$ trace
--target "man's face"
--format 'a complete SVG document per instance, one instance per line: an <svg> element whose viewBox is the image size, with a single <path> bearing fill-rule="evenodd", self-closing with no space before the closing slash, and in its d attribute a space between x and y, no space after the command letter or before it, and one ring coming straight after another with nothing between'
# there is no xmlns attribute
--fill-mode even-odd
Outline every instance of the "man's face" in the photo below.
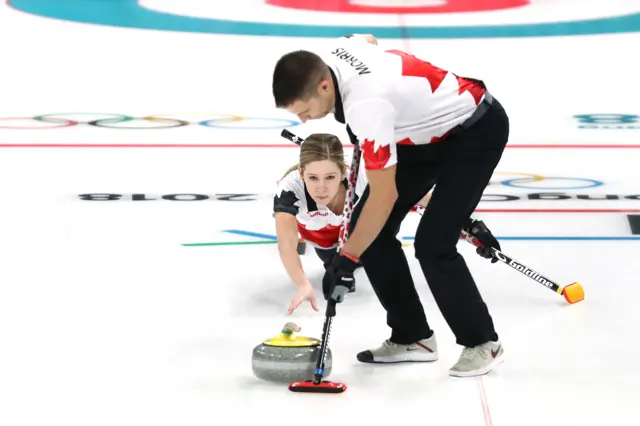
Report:
<svg viewBox="0 0 640 426"><path fill-rule="evenodd" d="M304 123L308 120L313 119L321 119L331 112L334 106L333 89L330 81L324 80L318 83L318 84L316 93L308 99L302 100L297 100L287 107L287 111L297 115L301 122Z"/></svg>

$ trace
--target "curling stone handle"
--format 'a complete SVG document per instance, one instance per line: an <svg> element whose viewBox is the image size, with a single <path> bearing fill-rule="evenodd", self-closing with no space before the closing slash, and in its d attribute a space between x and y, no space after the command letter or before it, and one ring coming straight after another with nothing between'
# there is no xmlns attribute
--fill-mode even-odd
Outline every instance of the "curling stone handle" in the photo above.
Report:
<svg viewBox="0 0 640 426"><path fill-rule="evenodd" d="M289 334L292 332L299 332L301 329L298 325L292 322L287 322L283 327L282 331L283 333L288 332L287 334Z"/></svg>

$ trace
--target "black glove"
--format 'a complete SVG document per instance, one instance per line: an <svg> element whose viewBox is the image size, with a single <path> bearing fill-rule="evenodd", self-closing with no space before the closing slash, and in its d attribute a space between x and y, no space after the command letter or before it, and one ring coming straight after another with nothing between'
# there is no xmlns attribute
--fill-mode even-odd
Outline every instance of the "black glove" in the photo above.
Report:
<svg viewBox="0 0 640 426"><path fill-rule="evenodd" d="M325 300L331 299L337 303L342 303L345 294L355 288L355 280L353 276L354 271L359 264L350 259L339 252L337 252L333 257L330 263L325 265L325 272L322 283L323 287L323 292Z"/></svg>
<svg viewBox="0 0 640 426"><path fill-rule="evenodd" d="M500 244L483 222L470 218L463 228L465 232L476 238L484 247L476 247L476 253L484 258L491 259L491 263L495 263L499 261L490 248L494 248L501 251Z"/></svg>

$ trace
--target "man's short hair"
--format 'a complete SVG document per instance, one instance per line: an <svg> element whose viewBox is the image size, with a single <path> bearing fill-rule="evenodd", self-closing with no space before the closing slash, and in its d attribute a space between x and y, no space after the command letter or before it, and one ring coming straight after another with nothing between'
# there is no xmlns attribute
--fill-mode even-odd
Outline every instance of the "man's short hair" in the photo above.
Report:
<svg viewBox="0 0 640 426"><path fill-rule="evenodd" d="M273 76L272 87L275 103L278 108L286 107L298 100L306 100L315 94L317 84L324 79L328 77L329 72L326 63L317 55L311 52L303 50L298 50L286 54L279 59L275 66Z"/></svg>

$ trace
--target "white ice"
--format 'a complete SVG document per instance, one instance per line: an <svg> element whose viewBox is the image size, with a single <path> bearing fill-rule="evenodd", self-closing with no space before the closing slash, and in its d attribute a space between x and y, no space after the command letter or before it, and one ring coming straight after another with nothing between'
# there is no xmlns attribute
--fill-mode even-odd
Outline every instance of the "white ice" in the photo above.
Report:
<svg viewBox="0 0 640 426"><path fill-rule="evenodd" d="M222 231L232 228L273 235L270 200L278 177L296 161L296 148L1 148L0 165L0 425L196 425L249 421L255 424L357 424L375 421L443 425L632 425L637 423L639 335L638 241L552 241L502 240L503 250L564 285L578 280L585 287L586 300L574 305L508 267L479 258L465 241L459 246L488 305L505 348L506 362L482 379L452 379L446 374L461 350L438 311L410 246L405 248L430 324L437 334L440 359L432 364L379 366L358 364L355 353L381 343L389 334L384 313L362 271L357 274L358 290L339 306L330 341L335 363L330 379L347 383L348 391L340 396L301 395L254 378L251 371L251 350L291 320L302 326L301 334L320 338L323 316L304 305L290 318L285 312L294 292L273 245L184 247L185 243L243 240ZM277 116L270 99L271 68L280 53L292 48L319 46L320 40L235 38L119 29L60 22L19 14L0 6L0 51L3 57L0 118L70 112L195 115L219 113ZM513 117L513 143L633 143L639 130L581 131L570 117L576 113L637 113L637 100L629 86L637 66L616 49L637 44L637 36L609 36L510 41L432 40L410 43L415 53L486 80ZM596 179L606 184L599 188L564 191L573 194L639 194L638 149L512 149L507 149L497 172ZM0 130L0 144L55 143L282 143L277 131L221 130L190 127L170 130L97 129L87 127L47 130ZM631 236L624 213L479 213L497 236ZM481 202L480 208L640 208L640 200L592 201L574 199L558 201ZM161 195L174 194L258 194L254 202L205 201L192 202L162 200ZM323 268L311 249L302 262L318 289ZM126 195L123 200L99 202L79 200L84 193L114 193ZM521 195L537 191L494 184L486 193ZM328 121L294 128L301 134L340 127ZM418 218L412 214L403 226L402 235L411 235ZM154 201L131 201L129 195L143 193ZM250 81L237 79L239 69L255 75ZM385 40L386 45L400 47L401 40Z"/></svg>

